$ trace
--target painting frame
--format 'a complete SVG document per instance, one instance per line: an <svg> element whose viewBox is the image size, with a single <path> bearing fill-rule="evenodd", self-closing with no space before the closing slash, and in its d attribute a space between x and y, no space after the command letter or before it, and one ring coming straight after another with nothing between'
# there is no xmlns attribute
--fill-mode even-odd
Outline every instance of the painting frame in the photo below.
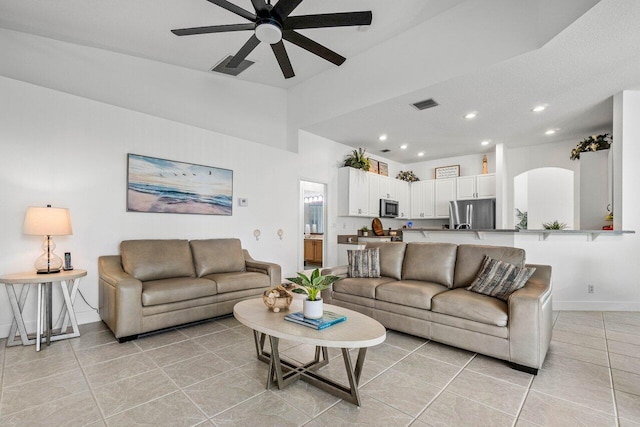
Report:
<svg viewBox="0 0 640 427"><path fill-rule="evenodd" d="M460 176L460 165L448 165L450 166L436 167L434 173L435 179L442 179L455 178Z"/></svg>
<svg viewBox="0 0 640 427"><path fill-rule="evenodd" d="M126 212L212 215L233 216L233 170L229 169L137 154L127 153L127 162Z"/></svg>
<svg viewBox="0 0 640 427"><path fill-rule="evenodd" d="M378 174L384 176L388 176L388 164L384 162L380 161L379 160L378 167Z"/></svg>

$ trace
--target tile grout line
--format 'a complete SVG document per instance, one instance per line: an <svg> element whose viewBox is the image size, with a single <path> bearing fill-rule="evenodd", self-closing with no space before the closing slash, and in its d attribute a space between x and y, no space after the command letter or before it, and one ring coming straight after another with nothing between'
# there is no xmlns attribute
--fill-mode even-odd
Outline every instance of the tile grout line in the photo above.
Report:
<svg viewBox="0 0 640 427"><path fill-rule="evenodd" d="M82 364L81 364L75 349L71 344L70 346L72 351L75 359L79 366L84 379L86 383L95 405L100 415L101 419L103 423L107 424L106 419L104 412L99 404L93 388L90 382Z"/></svg>
<svg viewBox="0 0 640 427"><path fill-rule="evenodd" d="M609 351L609 345L606 337L607 337L606 320L603 313L603 321L605 325L604 331L605 335L605 341L607 349L607 359L609 366L608 368L609 372L609 376L611 387L611 391L613 406L614 413L616 426L618 427L620 426L618 410L617 409L617 402L615 390L615 385L613 379L613 375L611 361Z"/></svg>
<svg viewBox="0 0 640 427"><path fill-rule="evenodd" d="M523 410L525 404L528 397L531 392L531 387L535 379L536 375L532 375L532 377L529 382L528 386L526 388L527 390L519 408L514 423L512 427L515 427L520 419L522 410ZM539 424L533 422L525 419L524 420L532 424L539 426Z"/></svg>
<svg viewBox="0 0 640 427"><path fill-rule="evenodd" d="M4 390L4 368L6 364L6 343L8 339L7 337L7 340L0 342L3 346L2 351L3 359L2 357L2 362L0 365L0 418L2 415L2 411L1 413Z"/></svg>
<svg viewBox="0 0 640 427"><path fill-rule="evenodd" d="M443 387L430 401L420 413L415 417L414 421L418 420L433 403L439 396L443 394L446 389L463 371L477 356L476 352L465 365L461 366L459 370Z"/></svg>

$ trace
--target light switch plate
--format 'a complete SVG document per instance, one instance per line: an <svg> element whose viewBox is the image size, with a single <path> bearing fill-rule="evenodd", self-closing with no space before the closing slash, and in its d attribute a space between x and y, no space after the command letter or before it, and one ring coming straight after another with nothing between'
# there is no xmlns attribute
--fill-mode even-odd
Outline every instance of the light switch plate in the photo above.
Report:
<svg viewBox="0 0 640 427"><path fill-rule="evenodd" d="M247 207L248 205L248 199L246 198L238 198L238 206L243 207Z"/></svg>

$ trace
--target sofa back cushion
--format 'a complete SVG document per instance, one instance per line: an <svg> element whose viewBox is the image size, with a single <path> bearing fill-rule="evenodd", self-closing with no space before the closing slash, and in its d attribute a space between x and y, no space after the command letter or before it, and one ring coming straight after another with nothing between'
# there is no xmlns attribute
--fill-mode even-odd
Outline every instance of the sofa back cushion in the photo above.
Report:
<svg viewBox="0 0 640 427"><path fill-rule="evenodd" d="M139 280L144 281L183 277L193 277L195 273L191 251L188 240L129 240L121 242L120 249L124 271Z"/></svg>
<svg viewBox="0 0 640 427"><path fill-rule="evenodd" d="M246 270L245 261L240 240L238 239L210 239L206 240L192 240L190 243L197 276L202 277L211 274L220 273L241 272Z"/></svg>
<svg viewBox="0 0 640 427"><path fill-rule="evenodd" d="M521 268L525 266L525 251L519 248L499 246L471 245L458 245L457 256L453 288L468 287L473 282L480 272L486 255L494 259L513 264Z"/></svg>
<svg viewBox="0 0 640 427"><path fill-rule="evenodd" d="M400 281L402 274L402 268L406 245L406 243L400 242L367 242L366 249L375 248L379 248L380 270L380 276L393 278Z"/></svg>
<svg viewBox="0 0 640 427"><path fill-rule="evenodd" d="M402 275L402 280L416 280L430 282L446 286L451 289L453 287L456 262L457 245L446 243L409 243L407 246L404 261Z"/></svg>

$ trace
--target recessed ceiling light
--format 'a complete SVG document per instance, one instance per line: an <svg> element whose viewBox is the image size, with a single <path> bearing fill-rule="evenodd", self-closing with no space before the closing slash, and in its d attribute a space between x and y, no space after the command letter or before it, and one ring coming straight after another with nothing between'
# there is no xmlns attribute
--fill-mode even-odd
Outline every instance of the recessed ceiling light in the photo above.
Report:
<svg viewBox="0 0 640 427"><path fill-rule="evenodd" d="M419 156L421 157L424 156L425 153L423 152L419 152L418 155Z"/></svg>
<svg viewBox="0 0 640 427"><path fill-rule="evenodd" d="M557 131L557 129L550 129L545 132L545 135L552 135L556 133Z"/></svg>
<svg viewBox="0 0 640 427"><path fill-rule="evenodd" d="M386 141L387 139L387 135L385 134L383 134L378 137L379 141Z"/></svg>
<svg viewBox="0 0 640 427"><path fill-rule="evenodd" d="M404 144L399 147L404 150L407 149L408 145L406 144Z"/></svg>
<svg viewBox="0 0 640 427"><path fill-rule="evenodd" d="M490 144L490 141L489 140L485 140L481 142L481 145L486 146Z"/></svg>
<svg viewBox="0 0 640 427"><path fill-rule="evenodd" d="M537 105L539 106L535 106L532 110L534 112L541 112L545 110L546 109L546 105Z"/></svg>
<svg viewBox="0 0 640 427"><path fill-rule="evenodd" d="M475 112L470 112L464 115L465 120L466 119L474 119L477 115L479 113Z"/></svg>

